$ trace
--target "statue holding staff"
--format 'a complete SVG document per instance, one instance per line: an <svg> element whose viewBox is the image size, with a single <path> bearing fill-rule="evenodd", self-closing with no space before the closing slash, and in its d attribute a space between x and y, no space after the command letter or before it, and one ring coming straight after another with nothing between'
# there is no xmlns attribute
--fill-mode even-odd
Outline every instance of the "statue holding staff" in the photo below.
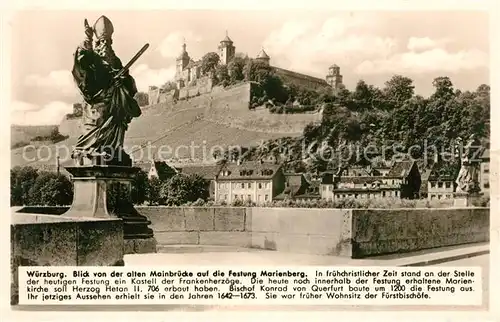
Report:
<svg viewBox="0 0 500 322"><path fill-rule="evenodd" d="M479 185L479 165L480 161L477 157L478 155L477 153L481 148L480 142L476 139L474 135L471 135L464 149L464 152L461 159L461 167L458 175L456 181L457 187L456 192L463 193L475 193L480 190Z"/></svg>
<svg viewBox="0 0 500 322"><path fill-rule="evenodd" d="M94 164L98 159L100 164L109 164L131 166L131 159L123 150L124 138L128 125L132 119L141 115L141 110L134 96L137 92L135 81L129 74L128 69L146 49L149 45L145 45L133 59L124 67L112 48L112 37L114 30L111 22L106 16L101 16L91 28L85 18L84 22L85 38L74 54L74 63L72 73L74 80L86 103L83 112L83 134L79 137L73 152L73 157L78 165ZM97 38L93 44L93 36Z"/></svg>

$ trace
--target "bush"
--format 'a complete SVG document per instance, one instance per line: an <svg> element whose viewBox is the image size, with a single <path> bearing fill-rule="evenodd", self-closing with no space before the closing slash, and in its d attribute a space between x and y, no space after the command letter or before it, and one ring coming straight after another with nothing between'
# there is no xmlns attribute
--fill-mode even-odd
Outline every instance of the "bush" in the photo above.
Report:
<svg viewBox="0 0 500 322"><path fill-rule="evenodd" d="M40 172L30 189L28 193L29 198L25 204L30 205L52 206L71 205L73 198L73 187L71 181L66 176L50 172Z"/></svg>

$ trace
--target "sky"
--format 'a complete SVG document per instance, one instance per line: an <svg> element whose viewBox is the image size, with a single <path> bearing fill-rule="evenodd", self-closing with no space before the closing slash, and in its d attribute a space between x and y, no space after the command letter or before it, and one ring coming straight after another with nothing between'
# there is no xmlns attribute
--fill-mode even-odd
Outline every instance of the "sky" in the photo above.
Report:
<svg viewBox="0 0 500 322"><path fill-rule="evenodd" d="M81 98L71 76L74 50L84 39L83 21L86 17L91 25L104 13L114 24L113 48L124 64L147 42L151 46L130 69L139 89L145 92L150 85L160 85L173 78L175 71L175 58L179 55L184 39L191 57L197 60L210 51L217 51L217 47L227 31L238 52L255 57L262 47L271 58L272 65L323 78L331 64L339 64L346 87L353 90L359 79L380 87L395 74L407 76L413 79L416 93L426 96L433 92L432 79L441 76L449 76L455 87L464 90L474 90L481 84L489 84L489 33L487 13L478 11L430 11L350 12L302 10L258 11L158 10L154 11L18 11L12 22L12 83L11 123L23 125L42 125L59 124L65 114L71 112L73 103L80 102Z"/></svg>

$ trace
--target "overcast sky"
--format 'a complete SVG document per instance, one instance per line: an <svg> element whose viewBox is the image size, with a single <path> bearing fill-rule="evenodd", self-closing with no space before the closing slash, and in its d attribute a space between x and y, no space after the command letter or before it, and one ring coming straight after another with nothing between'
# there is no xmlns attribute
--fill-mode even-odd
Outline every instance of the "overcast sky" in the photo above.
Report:
<svg viewBox="0 0 500 322"><path fill-rule="evenodd" d="M359 79L381 87L395 73L413 78L418 94L427 95L432 92L432 80L439 76L449 76L456 87L465 90L473 90L483 83L489 84L489 72L488 15L483 12L375 12L282 11L148 11L124 12L44 11L18 13L12 25L12 71L13 102L11 118L13 124L58 124L66 112L71 112L73 103L81 100L71 77L72 56L76 46L84 40L83 21L86 17L91 25L103 13L114 23L114 49L124 64L146 43L150 44L148 51L136 62L131 71L140 90L146 90L151 85L160 85L173 77L175 70L175 58L180 52L184 37L191 58L199 59L205 52L217 50L217 46L227 30L238 51L254 57L263 47L271 58L272 65L324 78L328 67L334 63L340 66L347 87L352 90Z"/></svg>

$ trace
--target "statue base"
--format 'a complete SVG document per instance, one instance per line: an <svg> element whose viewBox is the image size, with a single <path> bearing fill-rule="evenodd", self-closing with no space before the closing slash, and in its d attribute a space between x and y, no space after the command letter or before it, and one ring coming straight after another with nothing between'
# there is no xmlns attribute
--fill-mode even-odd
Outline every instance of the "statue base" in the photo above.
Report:
<svg viewBox="0 0 500 322"><path fill-rule="evenodd" d="M126 254L135 253L147 253L156 252L156 243L152 229L148 227L151 223L147 218L139 213L134 207L130 197L130 190L131 182L140 168L127 166L101 165L89 165L87 166L77 166L64 168L72 175L72 180L74 187L74 193L73 202L69 210L61 216L68 217L122 218L124 227L124 248ZM124 194L120 195L114 194L113 188L123 188Z"/></svg>

